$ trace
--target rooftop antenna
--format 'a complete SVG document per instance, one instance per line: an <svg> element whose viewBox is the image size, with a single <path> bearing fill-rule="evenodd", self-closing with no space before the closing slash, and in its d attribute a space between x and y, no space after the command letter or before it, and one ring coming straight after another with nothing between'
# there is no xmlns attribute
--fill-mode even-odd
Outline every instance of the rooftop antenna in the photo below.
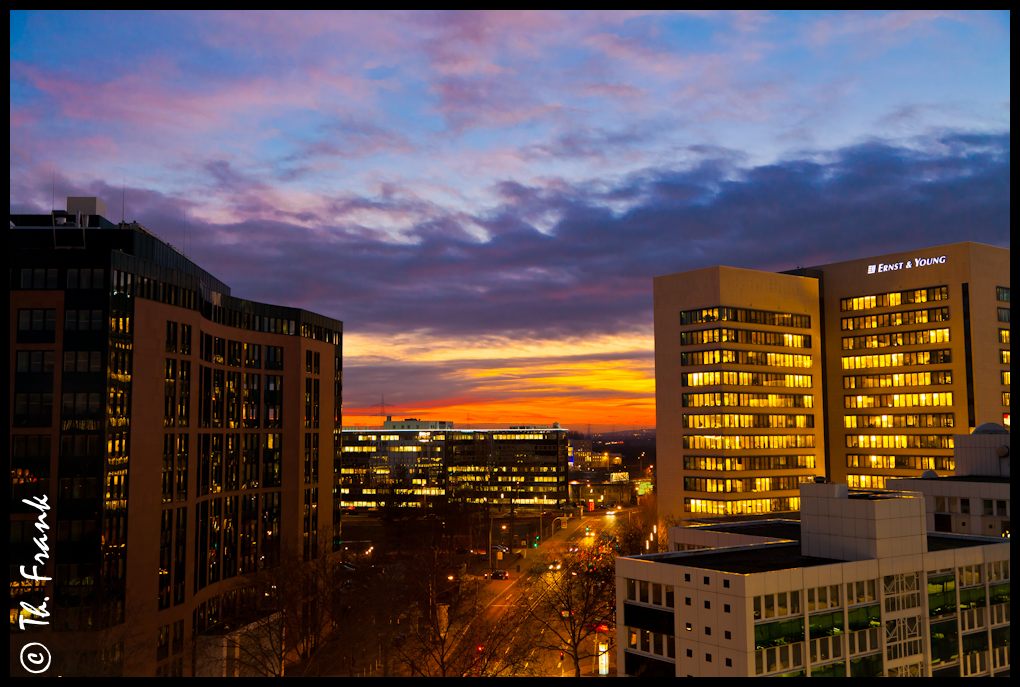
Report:
<svg viewBox="0 0 1020 687"><path fill-rule="evenodd" d="M126 190L124 181L122 179L122 210L120 222L123 225L125 221L125 212L126 194Z"/></svg>

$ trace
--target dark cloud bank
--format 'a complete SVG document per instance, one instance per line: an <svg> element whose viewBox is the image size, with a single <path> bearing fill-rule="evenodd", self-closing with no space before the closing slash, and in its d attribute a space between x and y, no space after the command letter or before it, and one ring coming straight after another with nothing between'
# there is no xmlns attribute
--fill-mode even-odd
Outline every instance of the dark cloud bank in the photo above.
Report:
<svg viewBox="0 0 1020 687"><path fill-rule="evenodd" d="M996 135L948 134L901 145L878 141L758 167L741 167L727 151L703 152L700 164L682 169L654 168L611 182L540 187L505 181L497 187L501 203L482 216L466 217L460 212L392 196L337 199L329 216L290 216L259 206L258 217L233 224L203 224L187 217L195 199L180 199L143 189L128 190L132 216L232 286L235 296L302 307L344 320L347 331L382 334L418 329L462 337L466 346L480 335L547 336L612 334L650 326L653 276L719 264L777 270L965 240L1009 247L1010 138L1008 132ZM427 218L406 230L406 244L387 240L377 229L348 222L346 209L359 206ZM240 186L238 195L245 195L245 178L212 160L206 164L218 185ZM112 209L122 189L99 183L71 192L101 195ZM486 228L490 237L480 241L464 230L468 223ZM556 222L541 232L528 218L557 217Z"/></svg>

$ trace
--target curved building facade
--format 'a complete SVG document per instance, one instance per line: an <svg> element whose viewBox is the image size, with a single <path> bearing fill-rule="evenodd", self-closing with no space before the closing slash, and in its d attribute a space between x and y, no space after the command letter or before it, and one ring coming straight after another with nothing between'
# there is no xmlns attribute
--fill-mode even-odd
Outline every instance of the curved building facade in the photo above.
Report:
<svg viewBox="0 0 1020 687"><path fill-rule="evenodd" d="M339 538L339 510L334 507L334 459L339 443L342 357L342 322L301 310L233 298L228 287L139 225L108 222L94 198L74 212L71 198L68 211L42 215L10 215L11 468L14 511L11 518L11 561L33 562L40 499L47 503L49 557L35 559L48 581L11 574L12 667L19 644L30 638L50 646L54 671L64 675L193 675L197 639L253 605L244 588L258 572L325 555ZM48 622L16 631L18 622L35 618L22 602L37 608L42 597L50 597Z"/></svg>

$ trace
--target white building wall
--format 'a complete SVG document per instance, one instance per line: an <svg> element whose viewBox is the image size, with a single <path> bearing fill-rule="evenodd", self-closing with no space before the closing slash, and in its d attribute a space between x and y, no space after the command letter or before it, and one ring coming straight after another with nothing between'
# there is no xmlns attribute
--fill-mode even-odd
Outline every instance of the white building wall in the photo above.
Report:
<svg viewBox="0 0 1020 687"><path fill-rule="evenodd" d="M796 591L801 595L799 617L809 626L808 591L835 585L839 590L844 632L822 640L830 649L837 647L849 675L850 659L875 654L876 644L881 654L884 673L931 675L927 574L977 565L987 572L989 562L1008 561L1010 557L1009 542L970 540L970 545L928 552L922 497L916 493L902 493L884 498L846 498L844 485L814 484L802 488L804 526L815 552L804 550L802 554L827 558L854 557L830 564L787 568L742 574L683 565L684 552L617 559L618 661L621 676L624 672L627 648L627 629L624 623L626 579L651 581L674 586L675 674L679 677L735 677L756 675L754 597ZM878 603L882 627L854 632L853 647L867 647L850 656L847 583L873 582ZM993 629L1008 625L1007 613L1001 608L991 609L991 600L988 608L969 611L960 628L960 642L965 632L986 631L990 641ZM990 657L970 657L965 673L988 674L1009 669L1008 650L992 651ZM813 665L832 665L832 659L811 663L812 637L806 636L801 648L802 667L809 675ZM900 639L885 632L897 622L919 628L920 637ZM777 558L790 545L762 540L751 547L726 547L730 556L742 548L777 547ZM897 575L916 583L912 589L885 585ZM889 656L891 643L904 650L901 656ZM990 584L986 573L984 581L986 593Z"/></svg>

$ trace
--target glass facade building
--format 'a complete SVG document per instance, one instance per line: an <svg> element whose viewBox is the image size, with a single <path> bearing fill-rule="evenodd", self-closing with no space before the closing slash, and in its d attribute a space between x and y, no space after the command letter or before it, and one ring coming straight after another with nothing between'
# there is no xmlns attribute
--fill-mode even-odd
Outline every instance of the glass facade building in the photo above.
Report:
<svg viewBox="0 0 1020 687"><path fill-rule="evenodd" d="M31 562L37 512L22 499L45 498L51 506L46 583L22 579L12 567L11 629L27 614L22 604L49 595L52 621L46 627L56 669L65 675L190 675L193 638L217 625L245 601L242 580L259 571L321 555L339 541L339 508L334 507L334 460L338 451L342 381L342 323L313 313L235 298L224 284L138 224L109 223L93 198L91 211L54 212L49 215L11 215L8 244L11 258L10 285L11 409L9 419L13 504L10 553L13 561Z"/></svg>
<svg viewBox="0 0 1020 687"><path fill-rule="evenodd" d="M564 505L567 500L567 430L556 427L522 427L506 429L456 429L449 423L386 422L382 428L344 428L341 454L339 495L341 507L355 509L423 509L450 504L551 508Z"/></svg>

